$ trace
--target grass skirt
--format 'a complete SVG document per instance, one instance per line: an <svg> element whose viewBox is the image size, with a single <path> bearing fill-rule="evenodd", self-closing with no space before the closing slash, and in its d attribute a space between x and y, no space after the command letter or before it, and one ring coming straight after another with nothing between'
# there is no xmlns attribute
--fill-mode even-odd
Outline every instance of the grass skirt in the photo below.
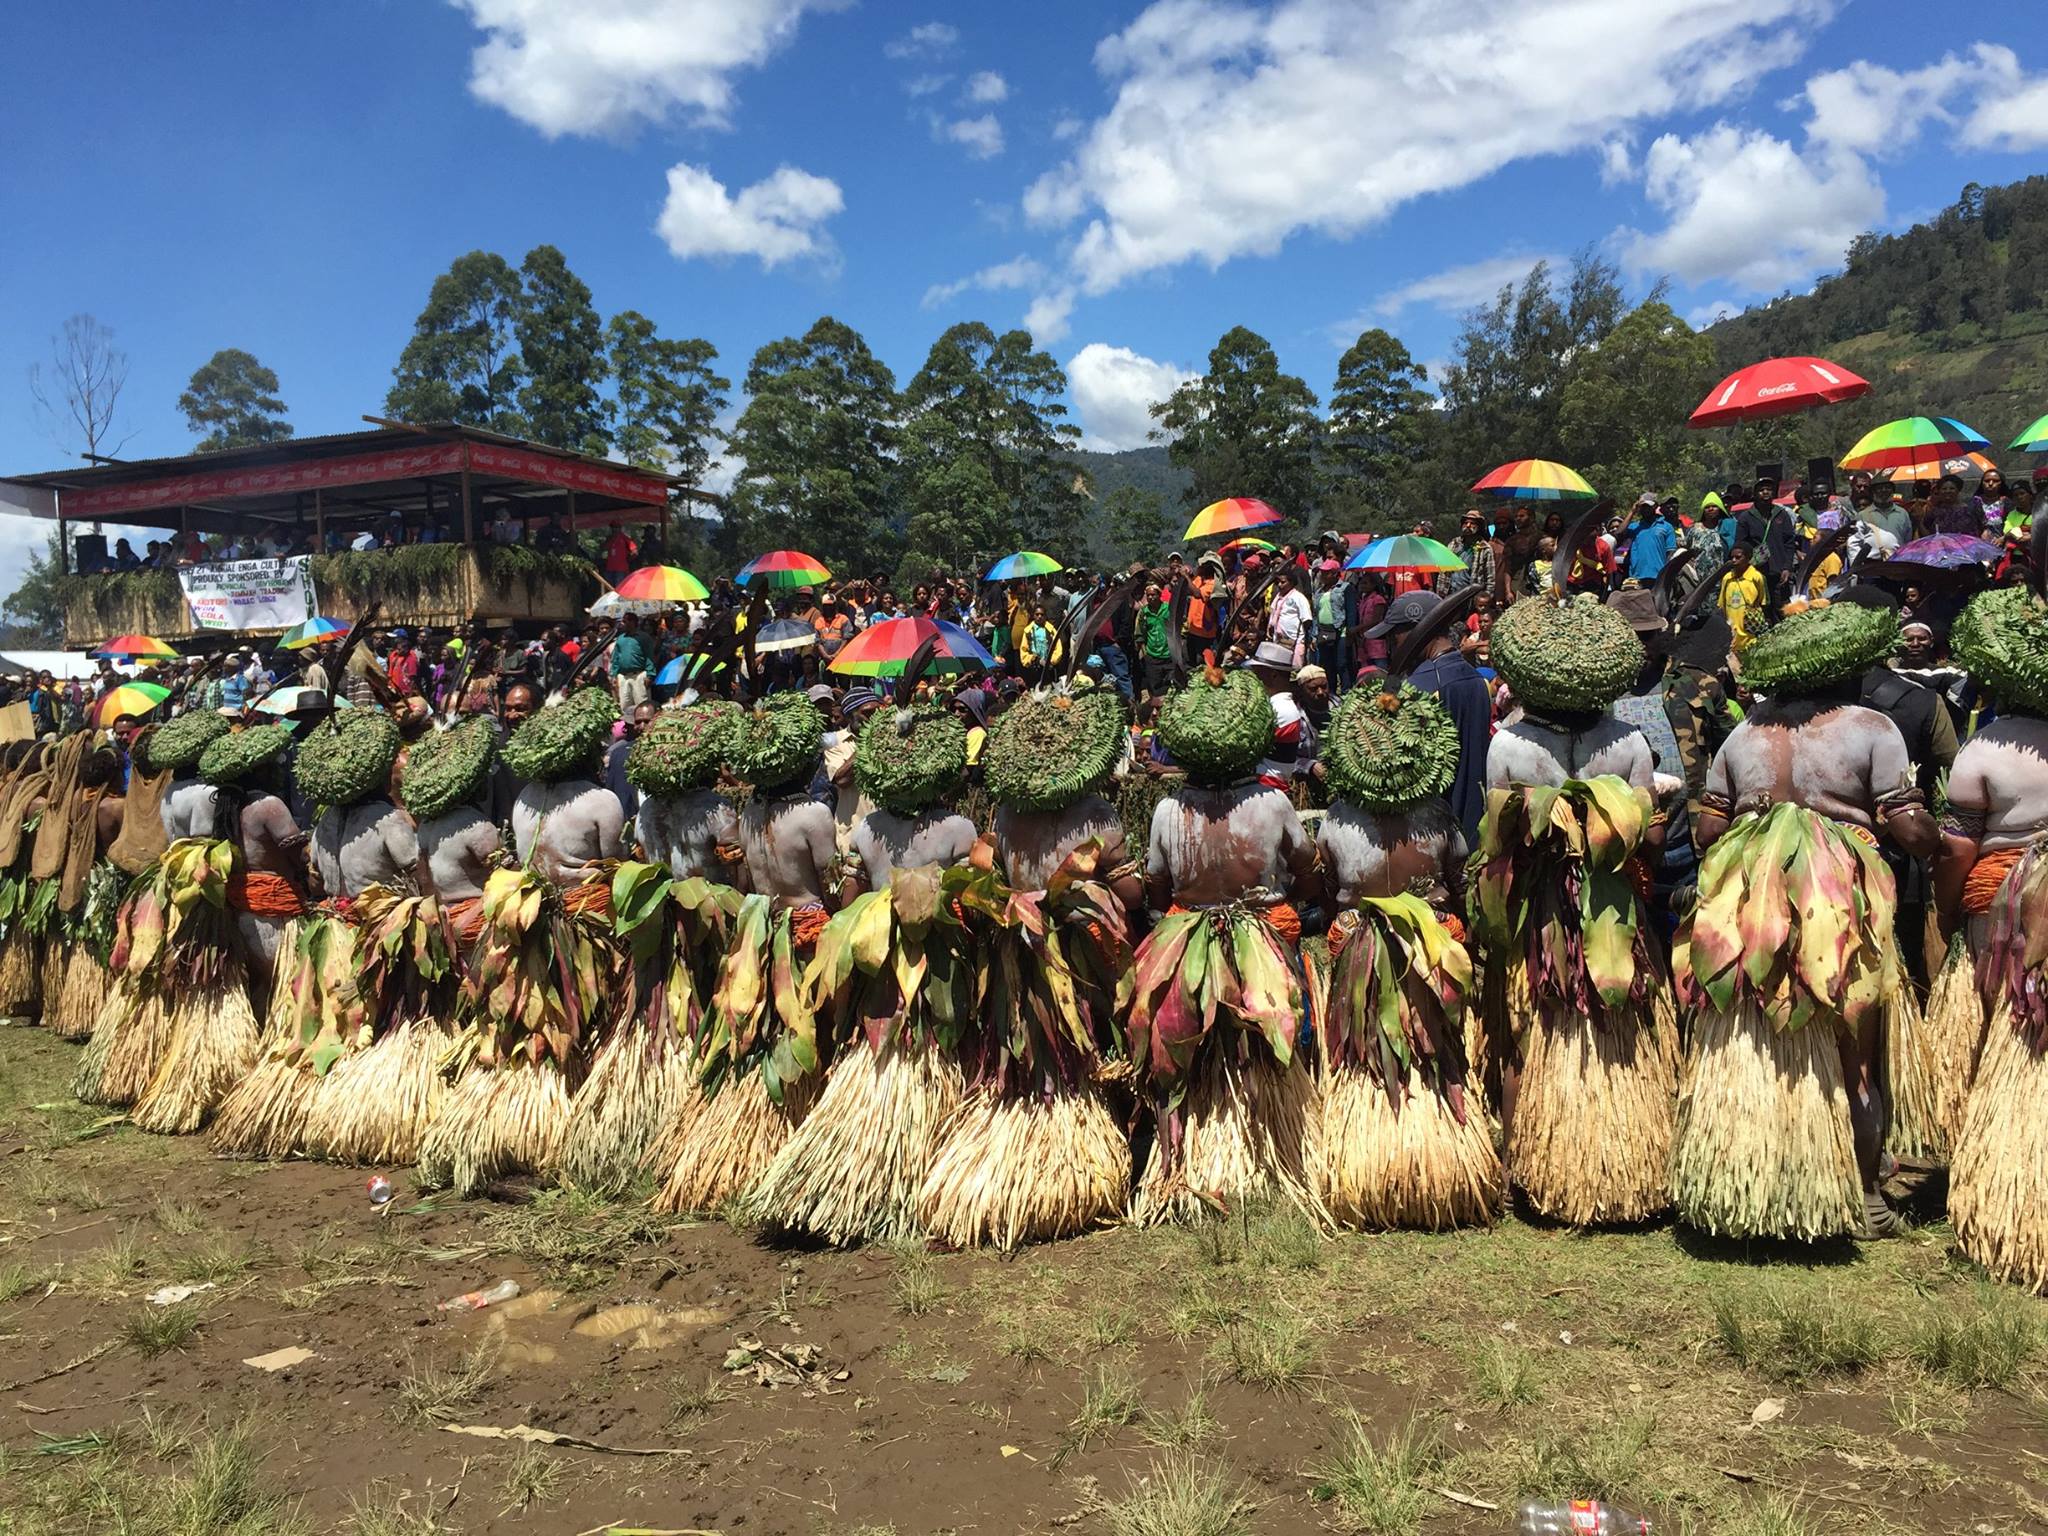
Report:
<svg viewBox="0 0 2048 1536"><path fill-rule="evenodd" d="M1639 1222L1663 1212L1670 1204L1669 1171L1676 1115L1678 1048L1675 1006L1661 977L1643 1007L1609 1006L1606 1024L1561 1009L1536 1011L1530 998L1525 968L1518 955L1508 962L1507 1000L1522 1054L1515 1110L1505 1139L1507 1178L1541 1216L1575 1226Z"/></svg>
<svg viewBox="0 0 2048 1536"><path fill-rule="evenodd" d="M1985 1036L1986 1013L1969 947L1960 933L1951 944L1945 962L1931 986L1924 1016L1929 1050L1933 1057L1937 1112L1948 1143L1954 1147L1961 1134Z"/></svg>
<svg viewBox="0 0 2048 1536"><path fill-rule="evenodd" d="M689 1105L649 1153L649 1165L661 1183L652 1204L657 1211L680 1214L719 1212L757 1183L803 1121L818 1096L819 1076L814 1073L786 1085L783 1103L773 1101L758 1070L728 1077L716 1091L703 1094L693 1110Z"/></svg>
<svg viewBox="0 0 2048 1536"><path fill-rule="evenodd" d="M1998 1279L2038 1292L2048 1291L2048 1054L2033 1049L2015 1028L2010 1007L2002 1002L1990 1025L1950 1173L1949 1214L1962 1251Z"/></svg>
<svg viewBox="0 0 2048 1536"><path fill-rule="evenodd" d="M43 1003L44 940L26 933L18 932L0 943L0 1017L31 1017L41 1012Z"/></svg>
<svg viewBox="0 0 2048 1536"><path fill-rule="evenodd" d="M74 1077L74 1092L82 1102L117 1108L130 1106L143 1095L164 1059L171 1040L172 1019L166 999L153 981L133 976L118 976L97 1017L92 1036Z"/></svg>
<svg viewBox="0 0 2048 1536"><path fill-rule="evenodd" d="M1466 1077L1466 1121L1461 1125L1447 1100L1412 1068L1400 1104L1365 1068L1346 1066L1333 1070L1321 1084L1321 1160L1317 1175L1321 1202L1338 1225L1362 1228L1413 1228L1434 1231L1495 1221L1505 1200L1505 1178L1476 1074Z"/></svg>
<svg viewBox="0 0 2048 1536"><path fill-rule="evenodd" d="M1119 1219L1129 1196L1131 1145L1096 1084L1085 1081L1076 1087L1057 1087L1049 1094L1003 1094L989 1088L971 1093L942 1132L937 1153L918 1193L916 1219L919 1229L958 1247L991 1246L1009 1252L1027 1242L1057 1240Z"/></svg>
<svg viewBox="0 0 2048 1536"><path fill-rule="evenodd" d="M260 1047L258 1023L237 963L233 963L213 982L179 990L170 1008L170 1039L162 1062L134 1109L130 1120L139 1129L152 1134L183 1135L199 1131L256 1063Z"/></svg>
<svg viewBox="0 0 2048 1536"><path fill-rule="evenodd" d="M108 993L110 972L85 941L52 941L47 953L45 977L48 987L43 1023L60 1039L83 1040L91 1036Z"/></svg>
<svg viewBox="0 0 2048 1536"><path fill-rule="evenodd" d="M453 1040L447 1028L433 1018L409 1018L362 1049L343 1056L321 1080L303 1119L300 1144L305 1156L356 1166L405 1166L418 1161L421 1143L448 1087L441 1066Z"/></svg>
<svg viewBox="0 0 2048 1536"><path fill-rule="evenodd" d="M941 1132L959 1105L965 1089L960 1064L933 1044L888 1042L878 1049L859 1038L843 1050L828 1073L819 1100L746 1197L747 1215L775 1226L809 1233L835 1244L899 1239L918 1234L919 1197L938 1151Z"/></svg>
<svg viewBox="0 0 2048 1536"><path fill-rule="evenodd" d="M471 1063L440 1099L418 1150L418 1181L425 1188L448 1187L465 1199L498 1178L518 1173L551 1174L569 1121L572 1089L563 1071L550 1059L536 1063L515 1059L498 1066Z"/></svg>
<svg viewBox="0 0 2048 1536"><path fill-rule="evenodd" d="M693 1117L700 1097L693 1052L672 1027L622 1019L595 1052L588 1073L575 1096L556 1164L556 1176L566 1185L614 1195L624 1191L640 1173L658 1139L673 1135Z"/></svg>
<svg viewBox="0 0 2048 1536"><path fill-rule="evenodd" d="M1884 1078L1887 1114L1885 1148L1896 1157L1927 1163L1946 1164L1952 1142L1942 1115L1942 1089L1936 1057L1914 983L1895 944L1889 960L1889 988L1884 1025L1886 1058Z"/></svg>
<svg viewBox="0 0 2048 1536"><path fill-rule="evenodd" d="M1725 1237L1820 1239L1858 1232L1864 1222L1864 1205L1837 1036L1825 1026L1779 1029L1753 1000L1741 1000L1733 1011L1704 1008L1695 1019L1686 1088L1679 1107L1679 1133L1671 1173L1679 1218L1697 1229Z"/></svg>
<svg viewBox="0 0 2048 1536"><path fill-rule="evenodd" d="M1166 1126L1151 1147L1132 1204L1132 1219L1140 1225L1191 1222L1219 1214L1230 1215L1250 1204L1284 1198L1321 1227L1328 1223L1315 1195L1315 1170L1319 1165L1320 1090L1298 1057L1284 1068L1255 1043L1241 1062L1225 1049L1238 1032L1225 1027L1200 1050L1177 1113L1179 1148L1165 1145Z"/></svg>

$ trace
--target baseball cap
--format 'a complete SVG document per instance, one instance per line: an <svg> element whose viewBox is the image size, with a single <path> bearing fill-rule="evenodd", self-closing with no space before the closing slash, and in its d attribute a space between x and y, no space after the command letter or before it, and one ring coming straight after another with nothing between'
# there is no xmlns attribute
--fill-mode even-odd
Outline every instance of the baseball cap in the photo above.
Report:
<svg viewBox="0 0 2048 1536"><path fill-rule="evenodd" d="M1381 639L1396 629L1409 627L1419 622L1431 612L1437 600L1436 595L1426 591L1415 591L1401 595L1390 604L1381 623L1365 631L1364 638Z"/></svg>
<svg viewBox="0 0 2048 1536"><path fill-rule="evenodd" d="M1343 570L1340 562L1334 559L1326 558L1319 562L1317 568L1319 572L1337 572Z"/></svg>

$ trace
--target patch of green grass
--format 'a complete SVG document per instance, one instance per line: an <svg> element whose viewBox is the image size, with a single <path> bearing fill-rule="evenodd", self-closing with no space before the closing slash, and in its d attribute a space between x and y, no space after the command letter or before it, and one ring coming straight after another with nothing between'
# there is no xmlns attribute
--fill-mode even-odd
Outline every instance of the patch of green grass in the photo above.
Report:
<svg viewBox="0 0 2048 1536"><path fill-rule="evenodd" d="M587 1290L606 1283L636 1258L637 1250L660 1241L682 1219L657 1214L643 1204L615 1204L598 1195L577 1189L549 1188L538 1192L527 1202L487 1213L483 1223L486 1245L492 1253L524 1259L543 1270L550 1283L571 1291Z"/></svg>
<svg viewBox="0 0 2048 1536"><path fill-rule="evenodd" d="M170 1257L166 1264L166 1272L172 1280L187 1283L212 1283L218 1285L244 1276L268 1255L259 1245L242 1242L224 1233Z"/></svg>
<svg viewBox="0 0 2048 1536"><path fill-rule="evenodd" d="M1877 1363L1883 1356L1877 1317L1862 1305L1830 1289L1819 1293L1779 1286L1743 1298L1727 1291L1714 1296L1712 1303L1716 1331L1721 1345L1740 1366L1770 1380L1797 1383L1817 1376L1855 1373Z"/></svg>
<svg viewBox="0 0 2048 1536"><path fill-rule="evenodd" d="M1535 1402L1540 1394L1537 1359L1530 1351L1497 1338L1489 1338L1471 1355L1467 1367L1475 1396L1484 1405L1500 1410Z"/></svg>
<svg viewBox="0 0 2048 1536"><path fill-rule="evenodd" d="M1103 1502L1098 1512L1109 1536L1246 1536L1253 1506L1244 1489L1221 1464L1206 1464L1187 1457L1172 1457L1155 1462L1145 1474L1132 1480L1121 1495Z"/></svg>
<svg viewBox="0 0 2048 1536"><path fill-rule="evenodd" d="M1006 1314L996 1319L996 1342L999 1353L1022 1364L1042 1363L1053 1358L1054 1332L1050 1321L1040 1314L1027 1312L1020 1314Z"/></svg>
<svg viewBox="0 0 2048 1536"><path fill-rule="evenodd" d="M437 1536L444 1529L427 1516L404 1509L401 1494L400 1501L389 1505L366 1503L352 1495L350 1515L342 1528L346 1536Z"/></svg>
<svg viewBox="0 0 2048 1536"><path fill-rule="evenodd" d="M501 1515L528 1510L533 1505L546 1502L555 1491L562 1478L561 1465L538 1446L529 1445L522 1448L508 1465L500 1486L500 1495L507 1503Z"/></svg>
<svg viewBox="0 0 2048 1536"><path fill-rule="evenodd" d="M399 1381L396 1411L401 1420L432 1425L447 1420L460 1410L473 1406L490 1378L496 1363L496 1351L481 1342L450 1369L430 1362L419 1363Z"/></svg>
<svg viewBox="0 0 2048 1536"><path fill-rule="evenodd" d="M1306 1320L1291 1312L1268 1306L1246 1313L1228 1327L1213 1352L1234 1379L1242 1383L1273 1391L1298 1389L1313 1367L1316 1355L1313 1332Z"/></svg>
<svg viewBox="0 0 2048 1536"><path fill-rule="evenodd" d="M1205 1390L1196 1384L1177 1409L1165 1413L1146 1408L1139 1421L1140 1432L1148 1442L1159 1448L1173 1450L1193 1450L1215 1438L1222 1427L1208 1410Z"/></svg>
<svg viewBox="0 0 2048 1536"><path fill-rule="evenodd" d="M1986 1289L1974 1310L1961 1310L1950 1304L1937 1305L1921 1316L1908 1335L1907 1353L1925 1373L1956 1387L2010 1389L2042 1348L2041 1329L2027 1303L2009 1294Z"/></svg>
<svg viewBox="0 0 2048 1536"><path fill-rule="evenodd" d="M17 1260L0 1267L0 1304L10 1303L46 1285L50 1276L47 1270Z"/></svg>
<svg viewBox="0 0 2048 1536"><path fill-rule="evenodd" d="M18 1186L20 1196L28 1204L40 1209L65 1208L82 1213L90 1213L106 1208L106 1198L100 1186L79 1176L75 1168L46 1155L33 1162Z"/></svg>
<svg viewBox="0 0 2048 1536"><path fill-rule="evenodd" d="M1929 1398L1913 1392L1889 1394L1887 1401L1888 1411L1896 1427L1904 1434L1929 1435L1936 1433L1961 1433L1967 1426L1967 1416L1956 1402L1946 1401L1940 1396Z"/></svg>
<svg viewBox="0 0 2048 1536"><path fill-rule="evenodd" d="M1412 1421L1384 1440L1375 1439L1363 1422L1354 1418L1348 1425L1343 1445L1335 1455L1315 1469L1314 1498L1334 1503L1348 1528L1381 1536L1406 1536L1417 1529L1430 1506L1431 1498L1424 1484L1443 1465L1444 1455L1436 1440Z"/></svg>
<svg viewBox="0 0 2048 1536"><path fill-rule="evenodd" d="M681 1426L712 1415L718 1406L728 1400L730 1393L724 1382L715 1375L708 1376L700 1387L679 1382L670 1388L668 1397L669 1415L668 1422L671 1427Z"/></svg>
<svg viewBox="0 0 2048 1536"><path fill-rule="evenodd" d="M124 1294L144 1273L145 1263L144 1248L138 1233L132 1229L118 1235L105 1244L83 1254L69 1270L69 1277L84 1291L103 1299Z"/></svg>
<svg viewBox="0 0 2048 1536"><path fill-rule="evenodd" d="M937 1309L947 1295L944 1282L933 1265L921 1260L904 1263L899 1269L895 1283L896 1308L908 1316L923 1316Z"/></svg>
<svg viewBox="0 0 2048 1536"><path fill-rule="evenodd" d="M151 1219L164 1233L175 1236L188 1236L200 1232L205 1227L205 1217L195 1206L165 1197L158 1200L151 1211Z"/></svg>
<svg viewBox="0 0 2048 1536"><path fill-rule="evenodd" d="M1227 1288L1212 1289L1209 1282L1197 1278L1186 1283L1167 1317L1167 1330L1176 1342L1186 1342L1193 1338L1216 1333L1233 1325L1245 1314L1241 1293Z"/></svg>
<svg viewBox="0 0 2048 1536"><path fill-rule="evenodd" d="M1723 1522L1717 1522L1714 1530L1722 1536L1818 1536L1824 1526L1797 1501L1776 1493L1767 1493L1746 1504Z"/></svg>
<svg viewBox="0 0 2048 1536"><path fill-rule="evenodd" d="M1094 1350L1103 1350L1130 1343L1137 1335L1138 1320L1136 1312L1128 1307L1103 1305L1092 1308L1081 1327L1081 1337Z"/></svg>
<svg viewBox="0 0 2048 1536"><path fill-rule="evenodd" d="M1590 1497L1627 1504L1635 1494L1656 1429L1656 1419L1648 1413L1624 1413L1617 1416L1604 1413L1589 1425L1548 1427L1531 1442L1518 1446L1509 1468L1514 1493L1524 1497L1558 1496L1558 1490L1571 1490L1569 1497Z"/></svg>
<svg viewBox="0 0 2048 1536"><path fill-rule="evenodd" d="M196 1302L184 1301L161 1307L145 1305L122 1324L121 1335L123 1341L146 1359L186 1348L198 1332L202 1321L201 1309Z"/></svg>
<svg viewBox="0 0 2048 1536"><path fill-rule="evenodd" d="M1317 1272L1326 1264L1330 1250L1321 1233L1293 1206L1279 1205L1259 1213L1250 1220L1246 1255L1251 1261L1267 1269L1296 1274Z"/></svg>
<svg viewBox="0 0 2048 1536"><path fill-rule="evenodd" d="M225 1432L204 1435L193 1442L185 1469L166 1492L160 1528L166 1536L281 1536L306 1530L284 1497L268 1487L262 1476L262 1456L246 1425L238 1424Z"/></svg>
<svg viewBox="0 0 2048 1536"><path fill-rule="evenodd" d="M1131 1425L1138 1420L1144 1410L1142 1397L1135 1379L1122 1369L1107 1365L1097 1365L1085 1383L1080 1408L1065 1430L1055 1465L1107 1437L1116 1429Z"/></svg>

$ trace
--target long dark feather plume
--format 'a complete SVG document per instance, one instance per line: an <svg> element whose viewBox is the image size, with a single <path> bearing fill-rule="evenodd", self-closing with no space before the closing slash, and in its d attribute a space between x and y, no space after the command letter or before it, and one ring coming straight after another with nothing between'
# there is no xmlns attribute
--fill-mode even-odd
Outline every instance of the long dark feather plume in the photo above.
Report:
<svg viewBox="0 0 2048 1536"><path fill-rule="evenodd" d="M1078 627L1079 643L1070 647L1064 673L1065 679L1070 682L1078 672L1090 647L1091 640L1104 626L1113 624L1127 606L1136 601L1149 577L1141 572L1103 591L1083 624Z"/></svg>
<svg viewBox="0 0 2048 1536"><path fill-rule="evenodd" d="M372 602L364 609L345 634L337 650L332 669L332 683L339 687L345 679L347 661L381 610L381 603ZM328 724L332 730L340 730L337 710L330 714Z"/></svg>
<svg viewBox="0 0 2048 1536"><path fill-rule="evenodd" d="M562 687L561 694L565 698L573 692L581 678L587 674L601 658L607 654L617 639L620 631L616 628L601 642L594 646L586 647Z"/></svg>
<svg viewBox="0 0 2048 1536"><path fill-rule="evenodd" d="M1391 659L1388 669L1389 686L1395 686L1419 664L1428 645L1451 625L1476 598L1480 589L1477 583L1469 583L1464 587L1437 599L1434 607L1410 630Z"/></svg>
<svg viewBox="0 0 2048 1536"><path fill-rule="evenodd" d="M1189 664L1183 627L1188 607L1190 595L1187 579L1183 576L1173 579L1167 627L1167 637L1172 668L1176 686L1185 686L1189 677Z"/></svg>
<svg viewBox="0 0 2048 1536"><path fill-rule="evenodd" d="M474 666L475 647L464 645L461 660L439 720L440 727L445 730L454 724Z"/></svg>
<svg viewBox="0 0 2048 1536"><path fill-rule="evenodd" d="M1099 602L1103 588L1099 584L1071 599L1059 621L1054 627L1051 654L1068 658L1073 656L1075 636L1093 633L1091 629L1078 622L1086 618L1087 610Z"/></svg>
<svg viewBox="0 0 2048 1536"><path fill-rule="evenodd" d="M1808 593L1810 580L1814 572L1829 555L1846 544L1851 530L1846 520L1842 525L1826 532L1813 540L1795 570L1792 585L1792 593L1795 598L1804 598Z"/></svg>
<svg viewBox="0 0 2048 1536"><path fill-rule="evenodd" d="M1699 581L1669 620L1669 628L1673 633L1686 629L1710 596L1718 592L1721 578L1718 570Z"/></svg>
<svg viewBox="0 0 2048 1536"><path fill-rule="evenodd" d="M1568 593L1570 577L1580 554L1612 509L1612 500L1601 498L1567 526L1557 545L1551 564L1551 596L1561 600Z"/></svg>
<svg viewBox="0 0 2048 1536"><path fill-rule="evenodd" d="M907 734L910 722L903 712L908 710L913 700L916 684L928 667L940 643L939 638L935 636L924 640L910 657L896 682L895 700L899 713L898 722L900 730Z"/></svg>
<svg viewBox="0 0 2048 1536"><path fill-rule="evenodd" d="M1694 556L1695 551L1688 548L1677 552L1665 564L1656 578L1653 589L1655 608L1659 616L1668 620L1674 606L1679 578Z"/></svg>
<svg viewBox="0 0 2048 1536"><path fill-rule="evenodd" d="M1220 649L1227 654L1231 647L1240 643L1245 629L1260 611L1260 603L1277 581L1278 571L1269 569L1261 574L1260 578L1248 588L1244 599L1233 616L1227 632L1219 638Z"/></svg>

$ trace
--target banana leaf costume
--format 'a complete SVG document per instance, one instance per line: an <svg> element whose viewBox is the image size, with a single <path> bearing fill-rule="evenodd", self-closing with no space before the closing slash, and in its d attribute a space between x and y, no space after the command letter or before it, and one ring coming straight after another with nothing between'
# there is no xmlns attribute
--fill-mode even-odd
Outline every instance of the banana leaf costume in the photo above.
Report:
<svg viewBox="0 0 2048 1536"><path fill-rule="evenodd" d="M1472 960L1461 940L1463 929L1413 890L1385 896L1366 895L1332 921L1327 935L1328 965L1311 965L1323 1078L1319 1195L1323 1206L1344 1225L1436 1229L1494 1219L1504 1198L1504 1178L1466 1041L1467 1010L1476 995ZM1454 777L1458 753L1456 728L1439 702L1411 687L1378 693L1356 689L1339 704L1321 749L1336 818L1370 817L1386 857L1394 856L1390 841L1411 831L1410 814L1435 812L1423 825L1453 825L1443 795Z"/></svg>
<svg viewBox="0 0 2048 1536"><path fill-rule="evenodd" d="M44 943L56 908L57 882L33 874L34 855L57 784L59 755L41 742L32 744L0 791L0 1016L33 1017L42 1011Z"/></svg>
<svg viewBox="0 0 2048 1536"><path fill-rule="evenodd" d="M806 976L814 1015L841 1030L820 1097L747 1197L748 1209L760 1220L836 1243L904 1238L917 1233L918 1197L937 1151L939 1138L963 1091L962 1053L973 1027L977 955L962 899L966 870L925 866L893 868L887 888L862 892L826 922ZM928 641L897 680L897 708L878 711L863 730L855 761L859 787L879 806L896 815L918 816L946 803L960 785L966 758L965 731L944 708L912 703L911 693L932 651ZM800 1041L814 1057L816 1040Z"/></svg>
<svg viewBox="0 0 2048 1536"><path fill-rule="evenodd" d="M1874 1022L1881 1025L1894 1126L1933 1122L1931 1069L1906 1054L1926 1043L1914 1036L1918 1011L1897 951L1895 882L1870 832L1789 802L1742 809L1702 861L1695 904L1673 942L1679 992L1694 1018L1672 1168L1674 1200L1681 1220L1716 1235L1814 1240L1863 1232L1869 1215L1858 1165L1841 1049ZM1898 643L1896 617L1854 604L1808 607L1757 639L1745 657L1744 676L1776 698L1796 698L1860 673ZM1706 804L1727 814L1739 809L1710 795Z"/></svg>

